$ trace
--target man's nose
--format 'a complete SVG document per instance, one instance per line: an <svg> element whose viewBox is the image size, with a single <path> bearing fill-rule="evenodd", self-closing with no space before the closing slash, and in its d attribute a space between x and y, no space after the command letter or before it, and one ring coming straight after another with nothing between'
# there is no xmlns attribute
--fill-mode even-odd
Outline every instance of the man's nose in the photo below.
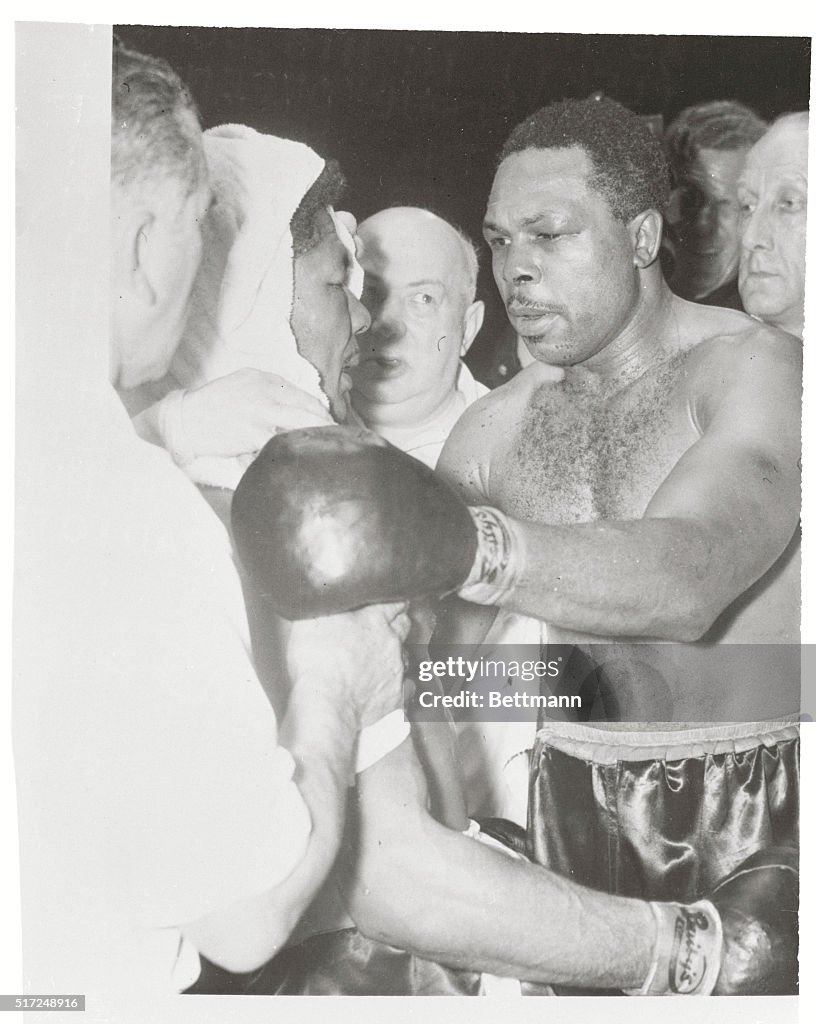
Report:
<svg viewBox="0 0 816 1024"><path fill-rule="evenodd" d="M751 214L744 217L741 226L740 235L742 247L749 251L760 249L773 249L773 235L771 219L767 211L762 206L758 206Z"/></svg>
<svg viewBox="0 0 816 1024"><path fill-rule="evenodd" d="M719 226L719 212L716 202L704 201L700 207L693 222L693 229L698 237L707 238L715 235Z"/></svg>
<svg viewBox="0 0 816 1024"><path fill-rule="evenodd" d="M393 307L387 302L378 302L371 311L371 323L366 341L371 343L372 347L378 344L386 344L398 340L403 337L407 329L405 324L401 317L397 315Z"/></svg>
<svg viewBox="0 0 816 1024"><path fill-rule="evenodd" d="M507 284L516 285L531 283L536 283L540 280L541 272L531 246L519 242L515 242L506 248L506 255L503 266L502 275L504 280Z"/></svg>
<svg viewBox="0 0 816 1024"><path fill-rule="evenodd" d="M347 291L347 297L352 329L352 334L358 335L368 331L371 325L371 317L368 311L361 301L357 298L349 291Z"/></svg>

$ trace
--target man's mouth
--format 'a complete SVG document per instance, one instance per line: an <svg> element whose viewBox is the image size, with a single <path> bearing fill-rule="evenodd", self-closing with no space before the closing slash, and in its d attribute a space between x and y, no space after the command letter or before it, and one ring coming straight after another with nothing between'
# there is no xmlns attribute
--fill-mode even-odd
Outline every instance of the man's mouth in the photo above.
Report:
<svg viewBox="0 0 816 1024"><path fill-rule="evenodd" d="M514 325L521 334L535 334L545 329L560 315L560 311L552 307L530 306L510 303L507 307L508 315Z"/></svg>
<svg viewBox="0 0 816 1024"><path fill-rule="evenodd" d="M372 354L360 360L360 370L369 379L389 379L402 373L405 365L402 359L381 354Z"/></svg>
<svg viewBox="0 0 816 1024"><path fill-rule="evenodd" d="M761 265L749 260L746 269L746 276L749 277L759 279L766 279L778 276L777 273Z"/></svg>

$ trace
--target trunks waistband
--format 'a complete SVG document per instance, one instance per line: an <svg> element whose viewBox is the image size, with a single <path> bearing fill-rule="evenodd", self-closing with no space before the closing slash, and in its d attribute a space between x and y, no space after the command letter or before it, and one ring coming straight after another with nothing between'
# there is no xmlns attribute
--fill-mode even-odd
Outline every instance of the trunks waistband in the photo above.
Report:
<svg viewBox="0 0 816 1024"><path fill-rule="evenodd" d="M665 723L653 723L648 730L610 731L582 723L552 720L543 722L536 735L537 742L572 756L599 764L613 764L621 761L670 760L727 753L739 753L760 746L772 746L780 742L799 738L798 715L773 720L732 724L720 723L702 727L695 725L685 729L660 729Z"/></svg>

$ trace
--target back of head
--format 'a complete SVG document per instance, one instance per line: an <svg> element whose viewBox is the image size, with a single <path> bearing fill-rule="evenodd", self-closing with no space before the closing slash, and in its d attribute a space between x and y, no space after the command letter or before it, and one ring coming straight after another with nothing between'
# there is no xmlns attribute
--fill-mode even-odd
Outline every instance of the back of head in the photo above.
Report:
<svg viewBox="0 0 816 1024"><path fill-rule="evenodd" d="M164 61L128 49L115 40L113 51L112 97L112 138L111 167L112 183L131 195L166 181L178 186L179 198L192 195L206 179L206 167L198 113L192 97L183 82Z"/></svg>
<svg viewBox="0 0 816 1024"><path fill-rule="evenodd" d="M617 102L606 98L568 99L545 106L513 129L500 154L500 162L515 153L530 149L561 149L575 147L584 150L595 168L588 184L606 199L615 217L625 222L646 209L654 209L663 214L669 195L668 169L659 141L638 116Z"/></svg>
<svg viewBox="0 0 816 1024"><path fill-rule="evenodd" d="M759 140L767 129L767 123L746 106L736 101L727 100L706 102L686 108L673 120L665 132L663 141L670 168L675 180L680 179L702 149L733 151L747 150Z"/></svg>

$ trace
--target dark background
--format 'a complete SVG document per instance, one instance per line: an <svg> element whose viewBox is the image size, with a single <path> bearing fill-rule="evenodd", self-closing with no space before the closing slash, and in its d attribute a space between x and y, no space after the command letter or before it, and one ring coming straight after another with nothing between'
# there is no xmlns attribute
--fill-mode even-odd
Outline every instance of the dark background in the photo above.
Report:
<svg viewBox="0 0 816 1024"><path fill-rule="evenodd" d="M205 128L232 121L305 142L325 158L337 157L351 186L344 204L361 219L390 204L428 206L480 241L480 226L497 152L513 125L549 101L601 91L644 115L663 115L666 124L685 106L710 99L739 99L767 118L809 106L810 44L809 38L546 34L361 30L192 28L121 26L114 29L125 44L168 60L189 86L198 103ZM506 322L482 249L479 295L488 302L488 320L477 345L483 348Z"/></svg>

